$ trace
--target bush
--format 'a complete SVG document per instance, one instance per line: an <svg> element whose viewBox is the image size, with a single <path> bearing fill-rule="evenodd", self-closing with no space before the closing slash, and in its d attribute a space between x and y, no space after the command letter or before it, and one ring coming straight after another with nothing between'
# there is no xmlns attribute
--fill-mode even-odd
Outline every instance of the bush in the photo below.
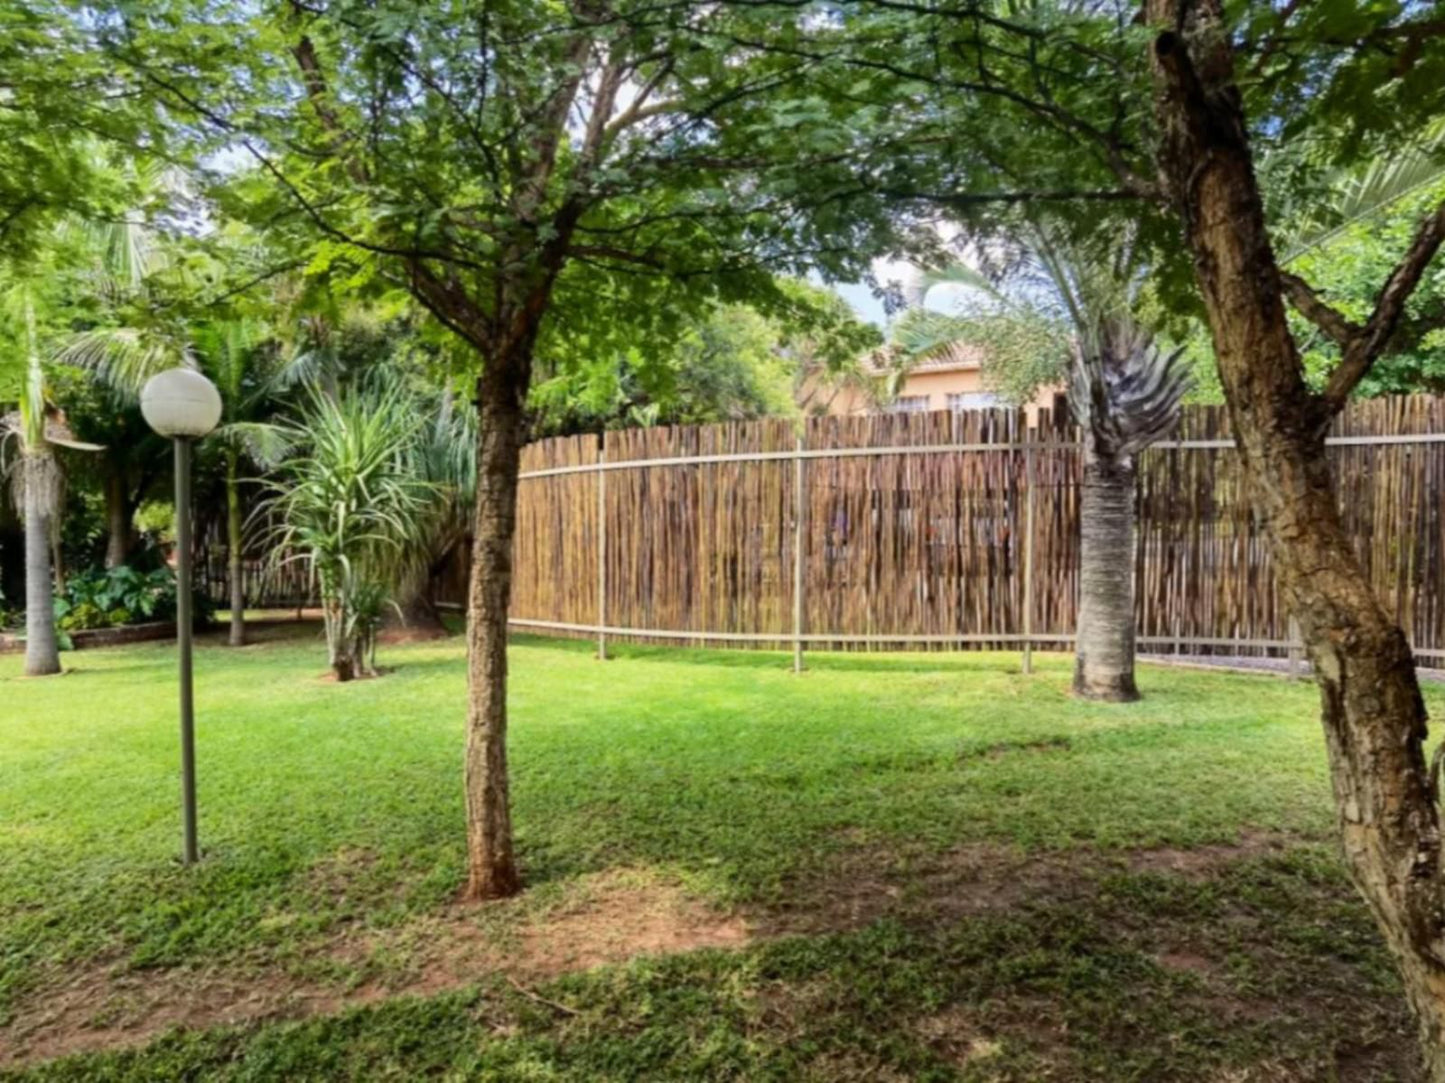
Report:
<svg viewBox="0 0 1445 1083"><path fill-rule="evenodd" d="M74 574L68 579L66 593L55 600L57 623L62 630L80 630L111 627L134 623L173 620L176 615L176 581L171 569L163 567L150 572L140 572L126 565L110 569L90 569ZM197 624L208 624L214 609L209 599L196 594L192 602Z"/></svg>

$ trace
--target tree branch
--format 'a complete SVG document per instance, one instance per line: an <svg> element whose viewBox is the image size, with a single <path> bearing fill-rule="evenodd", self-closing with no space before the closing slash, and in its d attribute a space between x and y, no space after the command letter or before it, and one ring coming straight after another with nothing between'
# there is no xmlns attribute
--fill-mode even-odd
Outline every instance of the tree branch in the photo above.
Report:
<svg viewBox="0 0 1445 1083"><path fill-rule="evenodd" d="M1366 324L1358 330L1345 347L1341 363L1333 372L1320 398L1331 415L1342 410L1351 393L1385 349L1399 324L1405 305L1445 238L1445 201L1420 222L1409 249L1390 275L1377 297L1374 309Z"/></svg>
<svg viewBox="0 0 1445 1083"><path fill-rule="evenodd" d="M1286 297L1300 314L1320 329L1326 336L1343 348L1347 348L1363 328L1323 301L1312 287L1300 277L1288 272L1280 272L1280 280L1282 289Z"/></svg>
<svg viewBox="0 0 1445 1083"><path fill-rule="evenodd" d="M1009 192L974 192L942 193L890 188L878 188L877 193L899 200L913 200L947 206L961 207L997 203L1014 204L1056 201L1099 201L1106 202L1143 200L1154 201L1160 198L1157 192L1146 194L1132 188L1093 190L1088 189L1024 190Z"/></svg>

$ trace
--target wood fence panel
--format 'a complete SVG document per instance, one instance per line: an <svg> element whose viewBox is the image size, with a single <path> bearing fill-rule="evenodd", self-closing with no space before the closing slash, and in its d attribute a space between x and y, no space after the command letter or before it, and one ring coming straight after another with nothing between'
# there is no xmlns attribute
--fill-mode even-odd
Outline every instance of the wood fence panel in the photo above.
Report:
<svg viewBox="0 0 1445 1083"><path fill-rule="evenodd" d="M539 442L524 449L518 511L513 614L518 621L576 626L571 634L590 636L602 608L610 628L687 633L683 643L793 642L794 556L799 440L802 458L802 633L806 645L859 647L864 637L926 637L916 646L1016 645L1027 624L1041 641L1067 642L1077 621L1081 447L1061 403L1026 429L1024 415L1011 411L884 415L633 430ZM1139 527L1135 566L1139 633L1148 649L1254 653L1291 635L1266 536L1253 513L1224 407L1187 407L1176 435L1140 456L1138 488ZM1327 452L1347 529L1374 588L1419 650L1445 653L1445 397L1415 396L1354 402L1335 425ZM248 553L248 593L253 605L310 595L300 564L280 569ZM225 539L213 530L207 538L203 580L219 601L225 594ZM1025 540L1028 457L1033 458L1033 538ZM1029 621L1024 620L1023 554L1032 551ZM962 445L971 449L896 454L890 449ZM721 456L751 460L664 462Z"/></svg>
<svg viewBox="0 0 1445 1083"><path fill-rule="evenodd" d="M607 565L608 624L629 629L776 635L779 643L791 637L793 469L788 460L637 467L607 471L608 560ZM783 420L608 432L605 453L608 462L645 461L697 456L759 454L794 450L796 436L790 423Z"/></svg>
<svg viewBox="0 0 1445 1083"><path fill-rule="evenodd" d="M523 483L519 492L514 555L512 617L575 624L594 624L597 614L597 472L582 472L532 478ZM523 473L569 467L590 466L598 462L600 447L597 436L584 435L537 441L523 449L521 467ZM553 630L558 634L588 634Z"/></svg>

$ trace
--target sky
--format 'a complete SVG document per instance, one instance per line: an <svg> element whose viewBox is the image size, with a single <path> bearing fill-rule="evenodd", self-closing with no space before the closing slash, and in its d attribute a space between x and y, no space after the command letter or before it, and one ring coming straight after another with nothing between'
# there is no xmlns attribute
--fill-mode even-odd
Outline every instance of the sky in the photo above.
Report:
<svg viewBox="0 0 1445 1083"><path fill-rule="evenodd" d="M890 322L881 300L867 283L833 284L829 287L845 300L862 319L886 330ZM965 287L944 283L930 287L924 299L924 307L939 312L957 312L969 299L973 291ZM872 272L876 280L881 284L897 283L904 284L915 281L924 272L918 265L902 260L885 259L873 262Z"/></svg>

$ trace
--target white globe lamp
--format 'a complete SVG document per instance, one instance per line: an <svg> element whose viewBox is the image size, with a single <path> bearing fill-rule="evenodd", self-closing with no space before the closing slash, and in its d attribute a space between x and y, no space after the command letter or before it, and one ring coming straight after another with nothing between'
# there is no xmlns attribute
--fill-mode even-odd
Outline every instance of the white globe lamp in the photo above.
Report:
<svg viewBox="0 0 1445 1083"><path fill-rule="evenodd" d="M169 438L197 438L205 436L215 428L222 415L222 400L214 384L200 372L186 368L176 368L164 371L150 378L142 389L140 405L144 418L155 432Z"/></svg>
<svg viewBox="0 0 1445 1083"><path fill-rule="evenodd" d="M220 420L223 409L220 394L212 382L195 369L174 368L152 376L142 388L140 405L144 418L155 432L173 440L175 471L175 514L178 645L183 837L183 862L190 866L199 860L197 829L193 694L192 679L192 570L191 455L193 441L212 432Z"/></svg>

